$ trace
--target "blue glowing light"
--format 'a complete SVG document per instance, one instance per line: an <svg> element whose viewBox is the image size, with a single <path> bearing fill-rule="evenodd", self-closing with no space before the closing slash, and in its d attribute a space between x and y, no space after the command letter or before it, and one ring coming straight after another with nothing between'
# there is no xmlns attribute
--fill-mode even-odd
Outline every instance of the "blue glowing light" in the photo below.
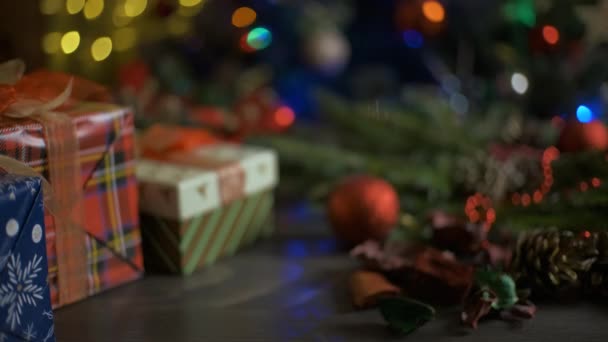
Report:
<svg viewBox="0 0 608 342"><path fill-rule="evenodd" d="M593 120L593 113L587 106L581 105L577 108L576 115L578 120L583 123L587 123Z"/></svg>
<svg viewBox="0 0 608 342"><path fill-rule="evenodd" d="M403 38L405 42L405 43L408 47L417 49L418 48L422 47L424 40L423 36L418 31L414 30L406 30L403 34Z"/></svg>
<svg viewBox="0 0 608 342"><path fill-rule="evenodd" d="M292 258L302 258L308 256L310 251L305 241L297 239L293 239L288 241L287 241L285 246L284 253L287 257Z"/></svg>
<svg viewBox="0 0 608 342"><path fill-rule="evenodd" d="M261 50L269 46L272 40L272 36L271 32L267 29L263 27L257 27L250 31L246 37L246 41L247 45L253 49L257 50Z"/></svg>

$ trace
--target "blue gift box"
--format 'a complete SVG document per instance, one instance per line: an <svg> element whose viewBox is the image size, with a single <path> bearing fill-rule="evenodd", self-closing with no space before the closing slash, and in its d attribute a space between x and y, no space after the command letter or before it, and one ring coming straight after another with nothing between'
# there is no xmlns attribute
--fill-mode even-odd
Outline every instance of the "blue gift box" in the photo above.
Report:
<svg viewBox="0 0 608 342"><path fill-rule="evenodd" d="M19 176L11 174L0 174L0 342L11 341L55 341L53 313L51 307L49 286L47 280L48 268L46 250L43 198L40 178Z"/></svg>

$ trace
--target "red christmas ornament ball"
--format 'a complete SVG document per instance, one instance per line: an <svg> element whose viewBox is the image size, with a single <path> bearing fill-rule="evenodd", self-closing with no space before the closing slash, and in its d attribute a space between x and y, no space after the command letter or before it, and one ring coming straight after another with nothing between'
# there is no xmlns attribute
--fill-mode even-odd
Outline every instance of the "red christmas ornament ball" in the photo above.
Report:
<svg viewBox="0 0 608 342"><path fill-rule="evenodd" d="M583 123L576 121L571 121L565 124L561 132L559 140L559 147L562 152L578 152L588 150L604 150L608 149L608 130L602 122L595 120L588 123Z"/></svg>
<svg viewBox="0 0 608 342"><path fill-rule="evenodd" d="M327 205L329 219L332 227L338 239L351 244L357 244L370 239L379 240L385 239L397 223L400 208L398 195L393 186L384 180L376 177L362 175L349 177L342 182L331 192Z"/></svg>

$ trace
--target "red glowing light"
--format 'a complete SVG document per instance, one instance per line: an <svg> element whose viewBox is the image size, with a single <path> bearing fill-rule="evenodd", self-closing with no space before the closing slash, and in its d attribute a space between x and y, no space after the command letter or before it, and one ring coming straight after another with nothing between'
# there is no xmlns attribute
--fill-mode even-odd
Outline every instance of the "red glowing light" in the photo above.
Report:
<svg viewBox="0 0 608 342"><path fill-rule="evenodd" d="M276 124L282 127L287 127L291 125L294 121L295 119L295 115L294 111L290 108L286 106L280 106L276 111L274 115L274 117Z"/></svg>
<svg viewBox="0 0 608 342"><path fill-rule="evenodd" d="M480 216L478 212L474 211L470 213L469 216L470 221L474 223L480 220Z"/></svg>
<svg viewBox="0 0 608 342"><path fill-rule="evenodd" d="M545 150L543 154L543 160L554 161L554 160L558 159L560 151L556 148L557 147L551 146L546 149Z"/></svg>
<svg viewBox="0 0 608 342"><path fill-rule="evenodd" d="M581 182L580 185L580 190L583 192L587 191L589 187L587 183L585 182Z"/></svg>
<svg viewBox="0 0 608 342"><path fill-rule="evenodd" d="M476 196L470 198L471 204L471 206L475 207L475 206L479 205L479 201L478 194L474 195Z"/></svg>
<svg viewBox="0 0 608 342"><path fill-rule="evenodd" d="M515 205L519 205L521 202L521 195L518 193L514 193L512 196L512 203Z"/></svg>
<svg viewBox="0 0 608 342"><path fill-rule="evenodd" d="M545 25L542 30L543 37L548 44L553 45L557 44L557 41L558 43L560 37L559 32L556 27L555 27L551 25Z"/></svg>
<svg viewBox="0 0 608 342"><path fill-rule="evenodd" d="M531 196L528 194L524 194L521 199L522 201L522 205L525 207L529 206L531 202Z"/></svg>
<svg viewBox="0 0 608 342"><path fill-rule="evenodd" d="M583 232L583 236L586 238L590 238L591 237L591 233L590 232L586 230L586 231Z"/></svg>
<svg viewBox="0 0 608 342"><path fill-rule="evenodd" d="M247 53L251 53L257 50L250 46L247 42L248 33L246 33L240 38L239 43L239 45L242 51L246 52Z"/></svg>
<svg viewBox="0 0 608 342"><path fill-rule="evenodd" d="M490 224L495 222L496 218L496 213L494 209L492 208L491 208L487 210L486 217L487 222L490 223Z"/></svg>
<svg viewBox="0 0 608 342"><path fill-rule="evenodd" d="M593 178L592 178L591 182L592 186L596 188L600 186L601 184L601 182L599 178L595 177Z"/></svg>
<svg viewBox="0 0 608 342"><path fill-rule="evenodd" d="M534 203L540 203L542 201L543 197L542 191L538 190L536 191L535 191L533 195L533 199Z"/></svg>

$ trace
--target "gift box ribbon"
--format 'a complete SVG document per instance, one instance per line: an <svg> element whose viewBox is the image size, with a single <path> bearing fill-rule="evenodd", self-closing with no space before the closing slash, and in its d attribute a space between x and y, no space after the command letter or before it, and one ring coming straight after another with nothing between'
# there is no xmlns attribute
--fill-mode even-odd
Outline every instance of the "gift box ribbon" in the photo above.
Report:
<svg viewBox="0 0 608 342"><path fill-rule="evenodd" d="M198 155L197 150L205 146L212 146L222 141L211 133L204 130L157 124L150 127L140 139L141 152L144 158L175 163L190 166L197 167L218 173L220 196L223 205L243 197L245 185L245 171L239 161L231 160L223 160L215 158L211 155Z"/></svg>
<svg viewBox="0 0 608 342"><path fill-rule="evenodd" d="M191 152L175 152L166 156L165 160L170 162L199 168L212 171L217 173L219 181L219 189L221 201L224 205L244 197L246 176L244 169L239 161L214 159L213 156L201 156Z"/></svg>
<svg viewBox="0 0 608 342"><path fill-rule="evenodd" d="M64 76L51 77L60 74L43 72L23 77L25 66L22 61L13 60L0 65L0 116L16 119L34 119L42 125L47 147L49 166L49 182L44 181L45 205L52 215L56 228L57 261L58 265L59 299L61 305L71 303L86 296L88 289L87 279L82 275L87 273L87 267L85 243L85 232L82 228L83 218L83 191L80 185L80 167L78 159L79 146L74 125L70 117L66 114L54 111L65 105L72 97L73 80ZM41 176L28 166L11 158L3 157L0 161L0 167L9 172L28 175ZM83 83L82 79L75 83Z"/></svg>

